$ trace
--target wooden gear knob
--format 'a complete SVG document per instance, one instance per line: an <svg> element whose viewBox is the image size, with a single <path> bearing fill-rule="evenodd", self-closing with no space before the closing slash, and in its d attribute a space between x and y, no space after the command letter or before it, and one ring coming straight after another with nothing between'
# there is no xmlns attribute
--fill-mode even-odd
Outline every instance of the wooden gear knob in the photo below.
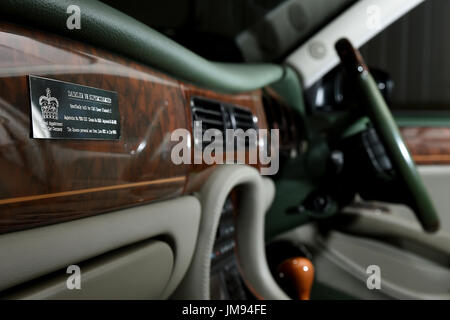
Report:
<svg viewBox="0 0 450 320"><path fill-rule="evenodd" d="M309 300L312 286L314 278L314 267L312 263L308 258L302 257L295 257L284 260L279 266L278 269L278 275L285 280L290 281L296 290L297 294L299 300Z"/></svg>

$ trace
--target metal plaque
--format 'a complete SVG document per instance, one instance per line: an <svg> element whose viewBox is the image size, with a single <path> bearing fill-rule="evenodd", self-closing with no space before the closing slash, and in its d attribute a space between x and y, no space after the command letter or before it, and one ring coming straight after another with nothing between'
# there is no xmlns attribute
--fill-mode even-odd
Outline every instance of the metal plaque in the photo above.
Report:
<svg viewBox="0 0 450 320"><path fill-rule="evenodd" d="M30 75L29 78L31 109L32 127L32 137L43 139L79 139L102 140L118 140L120 137L120 117L118 107L118 100L116 92L45 78Z"/></svg>

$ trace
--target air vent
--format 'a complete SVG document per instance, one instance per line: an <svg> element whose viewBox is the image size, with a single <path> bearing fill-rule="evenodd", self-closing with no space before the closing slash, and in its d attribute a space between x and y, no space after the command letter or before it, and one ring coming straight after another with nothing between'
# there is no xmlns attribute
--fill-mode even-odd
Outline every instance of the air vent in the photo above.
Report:
<svg viewBox="0 0 450 320"><path fill-rule="evenodd" d="M193 121L202 121L202 133L209 129L213 129L218 130L222 133L222 137L226 137L225 132L226 129L241 129L245 131L251 128L257 129L257 119L250 110L245 108L227 104L203 98L193 97L191 100L191 106Z"/></svg>
<svg viewBox="0 0 450 320"><path fill-rule="evenodd" d="M224 119L225 114L223 109L220 103L218 102L197 98L193 98L191 101L191 106L193 121L202 121L202 132L203 132L209 129L215 129L220 130L223 134L227 126L225 118Z"/></svg>
<svg viewBox="0 0 450 320"><path fill-rule="evenodd" d="M250 110L238 107L230 106L229 109L230 117L232 121L233 123L234 121L234 129L242 129L245 131L250 128L257 129L256 122L257 120Z"/></svg>

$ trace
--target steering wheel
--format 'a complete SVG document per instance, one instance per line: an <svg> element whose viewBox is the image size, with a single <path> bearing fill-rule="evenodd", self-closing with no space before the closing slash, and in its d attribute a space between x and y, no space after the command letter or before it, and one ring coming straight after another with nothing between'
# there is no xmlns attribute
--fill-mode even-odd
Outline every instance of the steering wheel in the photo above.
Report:
<svg viewBox="0 0 450 320"><path fill-rule="evenodd" d="M439 219L431 199L417 170L414 162L401 136L397 126L387 105L373 78L363 60L359 51L353 47L349 40L344 38L339 40L334 46L341 60L343 66L347 74L353 82L357 93L359 101L364 108L367 114L385 147L387 153L399 178L404 182L405 192L408 198L408 203L413 210L417 218L425 231L430 232L434 232L438 230L439 226Z"/></svg>

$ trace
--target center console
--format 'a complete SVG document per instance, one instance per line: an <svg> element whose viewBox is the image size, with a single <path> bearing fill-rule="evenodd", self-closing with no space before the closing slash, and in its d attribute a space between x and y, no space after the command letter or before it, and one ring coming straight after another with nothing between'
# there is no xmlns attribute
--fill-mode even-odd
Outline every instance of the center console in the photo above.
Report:
<svg viewBox="0 0 450 320"><path fill-rule="evenodd" d="M210 295L212 299L241 300L248 299L250 295L246 288L239 271L235 251L236 244L235 241L235 227L234 212L235 212L231 194L226 200L222 209L213 249L211 253Z"/></svg>

